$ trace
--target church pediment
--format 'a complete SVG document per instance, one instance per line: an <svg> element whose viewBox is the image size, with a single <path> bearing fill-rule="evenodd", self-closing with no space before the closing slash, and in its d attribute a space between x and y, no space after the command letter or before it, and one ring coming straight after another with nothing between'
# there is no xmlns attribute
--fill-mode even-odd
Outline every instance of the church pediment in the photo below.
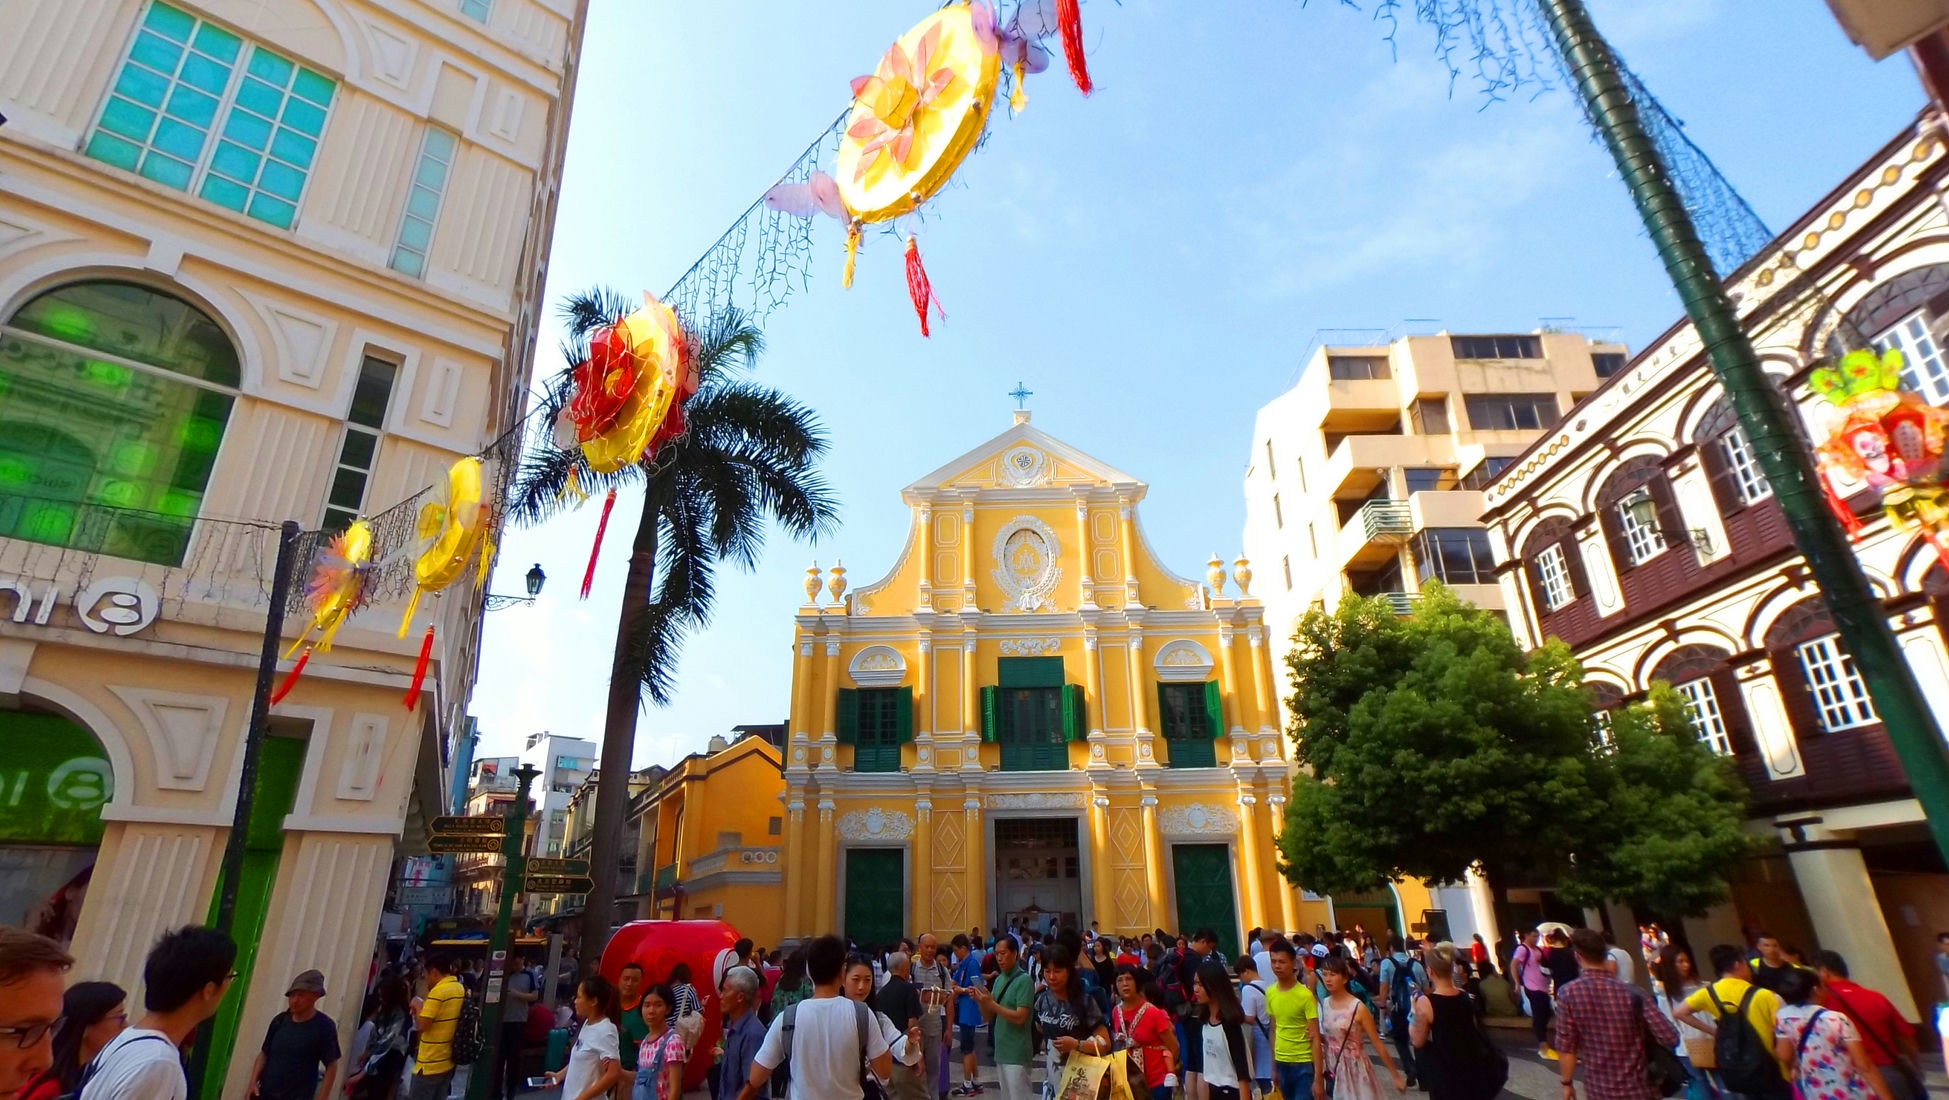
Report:
<svg viewBox="0 0 1949 1100"><path fill-rule="evenodd" d="M993 491L1016 491L1050 488L1098 487L1117 490L1137 499L1146 487L1134 477L1031 426L1025 420L906 487L908 495L960 490Z"/></svg>

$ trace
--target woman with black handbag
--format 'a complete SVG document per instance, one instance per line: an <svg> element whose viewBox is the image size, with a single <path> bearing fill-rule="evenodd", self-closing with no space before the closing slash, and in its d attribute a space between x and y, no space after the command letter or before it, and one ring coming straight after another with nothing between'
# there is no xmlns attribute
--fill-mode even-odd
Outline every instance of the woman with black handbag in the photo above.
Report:
<svg viewBox="0 0 1949 1100"><path fill-rule="evenodd" d="M1481 1030L1468 996L1454 981L1459 963L1455 944L1444 941L1428 951L1424 960L1431 987L1417 996L1410 1032L1421 1079L1433 1100L1488 1100L1502 1089L1508 1078L1508 1061Z"/></svg>

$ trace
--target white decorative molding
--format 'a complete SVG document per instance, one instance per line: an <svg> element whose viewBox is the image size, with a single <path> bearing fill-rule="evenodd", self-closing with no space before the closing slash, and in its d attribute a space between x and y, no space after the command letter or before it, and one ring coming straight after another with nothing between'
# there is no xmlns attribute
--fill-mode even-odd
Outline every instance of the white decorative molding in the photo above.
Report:
<svg viewBox="0 0 1949 1100"><path fill-rule="evenodd" d="M1003 454L1000 462L1001 480L1010 487L1020 488L1046 484L1049 479L1049 457L1038 448L1024 444L1011 448Z"/></svg>
<svg viewBox="0 0 1949 1100"><path fill-rule="evenodd" d="M1156 677L1163 682L1204 682L1211 679L1214 659L1210 652L1197 642L1189 639L1176 639L1158 648L1153 664Z"/></svg>
<svg viewBox="0 0 1949 1100"><path fill-rule="evenodd" d="M1088 802L1083 792L1026 792L1022 793L992 793L985 796L985 805L989 810L1008 809L1047 809L1084 808Z"/></svg>
<svg viewBox="0 0 1949 1100"><path fill-rule="evenodd" d="M374 799L382 782L382 772L388 733L388 719L382 715L359 712L351 718L347 754L342 764L335 794L341 800L369 801Z"/></svg>
<svg viewBox="0 0 1949 1100"><path fill-rule="evenodd" d="M1060 639L1055 636L1039 639L1004 639L999 642L999 653L1004 656L1025 657L1057 654L1060 649Z"/></svg>
<svg viewBox="0 0 1949 1100"><path fill-rule="evenodd" d="M842 838L849 841L896 841L909 839L914 830L914 821L907 813L898 810L887 811L875 807L862 811L853 811L839 817L835 823L835 829Z"/></svg>
<svg viewBox="0 0 1949 1100"><path fill-rule="evenodd" d="M373 74L402 90L407 89L417 50L416 43L370 21L360 20L371 47L370 55Z"/></svg>
<svg viewBox="0 0 1949 1100"><path fill-rule="evenodd" d="M991 572L1007 598L1003 611L1028 612L1043 610L1061 578L1062 570L1058 567L1059 543L1053 529L1034 516L1021 515L1005 523L995 537L992 553L996 566Z"/></svg>
<svg viewBox="0 0 1949 1100"><path fill-rule="evenodd" d="M206 788L217 742L221 736L229 700L222 696L200 695L109 685L110 690L134 713L149 737L157 766L154 784L161 789L201 791Z"/></svg>
<svg viewBox="0 0 1949 1100"><path fill-rule="evenodd" d="M898 686L905 677L906 669L905 659L897 650L885 645L873 645L860 650L851 660L848 671L853 682L857 687L870 688Z"/></svg>
<svg viewBox="0 0 1949 1100"><path fill-rule="evenodd" d="M1239 821L1235 810L1229 807L1195 802L1186 805L1165 807L1158 812L1160 834L1166 837L1204 836L1225 836L1237 834Z"/></svg>
<svg viewBox="0 0 1949 1100"><path fill-rule="evenodd" d="M456 409L463 371L462 364L443 357L435 357L427 379L418 419L440 427L451 427Z"/></svg>
<svg viewBox="0 0 1949 1100"><path fill-rule="evenodd" d="M511 143L518 140L526 104L525 98L513 89L501 88L493 110L491 121L487 128L489 133Z"/></svg>
<svg viewBox="0 0 1949 1100"><path fill-rule="evenodd" d="M281 380L315 390L321 388L338 323L324 316L307 312L285 304L253 298L252 304L265 319L271 331L276 352L276 373Z"/></svg>

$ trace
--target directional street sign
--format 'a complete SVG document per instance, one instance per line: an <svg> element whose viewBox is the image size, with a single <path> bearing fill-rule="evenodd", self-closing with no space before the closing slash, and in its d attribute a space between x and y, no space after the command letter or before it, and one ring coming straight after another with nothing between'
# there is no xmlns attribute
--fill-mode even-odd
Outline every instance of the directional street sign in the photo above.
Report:
<svg viewBox="0 0 1949 1100"><path fill-rule="evenodd" d="M543 893L574 894L587 893L593 889L593 881L589 877L581 876L539 875L529 874L524 879L524 891L530 893Z"/></svg>
<svg viewBox="0 0 1949 1100"><path fill-rule="evenodd" d="M591 866L587 860L575 859L541 858L530 858L525 865L529 877L588 876Z"/></svg>
<svg viewBox="0 0 1949 1100"><path fill-rule="evenodd" d="M432 821L432 832L436 834L503 835L506 831L505 818L497 816L439 816Z"/></svg>
<svg viewBox="0 0 1949 1100"><path fill-rule="evenodd" d="M436 854L472 853L477 854L497 854L502 851L503 837L496 835L442 835L436 834L429 839L428 850Z"/></svg>

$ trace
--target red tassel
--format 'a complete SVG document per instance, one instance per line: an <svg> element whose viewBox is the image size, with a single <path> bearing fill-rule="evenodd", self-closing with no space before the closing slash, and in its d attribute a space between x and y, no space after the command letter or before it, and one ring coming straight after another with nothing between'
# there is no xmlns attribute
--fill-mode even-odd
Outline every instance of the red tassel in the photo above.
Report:
<svg viewBox="0 0 1949 1100"><path fill-rule="evenodd" d="M1079 0L1057 0L1057 16L1061 40L1066 62L1073 80L1081 92L1087 96L1093 91L1093 84L1088 72L1083 47Z"/></svg>
<svg viewBox="0 0 1949 1100"><path fill-rule="evenodd" d="M910 298L918 316L922 337L930 337L928 310L930 304L943 320L947 315L933 291L919 253L916 239L910 235L907 241L905 254L907 282Z"/></svg>
<svg viewBox="0 0 1949 1100"><path fill-rule="evenodd" d="M616 491L613 487L606 495L591 553L580 588L580 597L586 599L590 594L599 556L607 525L616 500Z"/></svg>
<svg viewBox="0 0 1949 1100"><path fill-rule="evenodd" d="M424 634L414 673L405 700L405 707L409 712L414 710L428 672L434 639L434 628L430 625Z"/></svg>
<svg viewBox="0 0 1949 1100"><path fill-rule="evenodd" d="M289 693L295 685L307 664L313 649L308 645L270 697L270 704L274 706L281 702Z"/></svg>

